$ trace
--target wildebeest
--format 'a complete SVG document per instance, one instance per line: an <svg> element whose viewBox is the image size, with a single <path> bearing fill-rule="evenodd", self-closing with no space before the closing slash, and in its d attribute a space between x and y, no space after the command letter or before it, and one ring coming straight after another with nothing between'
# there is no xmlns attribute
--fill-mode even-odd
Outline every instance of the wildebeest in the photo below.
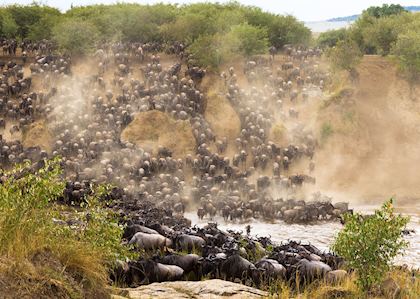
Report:
<svg viewBox="0 0 420 299"><path fill-rule="evenodd" d="M197 250L201 251L202 247L205 246L206 243L204 239L198 236L183 234L181 234L176 236L175 241L175 245L178 250L185 250L189 252L193 250Z"/></svg>
<svg viewBox="0 0 420 299"><path fill-rule="evenodd" d="M259 281L261 273L265 270L261 269L257 269L256 266L249 261L242 257L238 254L234 254L229 257L224 261L222 262L221 267L221 274L224 279L233 280L238 279L244 282L249 279L256 283Z"/></svg>
<svg viewBox="0 0 420 299"><path fill-rule="evenodd" d="M129 268L126 274L127 279L127 283L132 286L142 285L148 283L170 281L180 280L183 276L184 270L178 266L174 265L165 265L154 261L149 259L150 260L144 260L132 262L129 263Z"/></svg>
<svg viewBox="0 0 420 299"><path fill-rule="evenodd" d="M159 262L165 264L170 265L174 265L178 266L183 269L186 275L192 272L194 272L196 278L199 278L200 274L201 264L203 260L203 257L201 257L195 254L179 255L175 254L171 254L165 256L159 260Z"/></svg>
<svg viewBox="0 0 420 299"><path fill-rule="evenodd" d="M137 232L131 239L128 244L135 244L137 248L144 249L144 250L163 249L164 247L171 246L173 242L169 239L159 234L152 234L140 232Z"/></svg>

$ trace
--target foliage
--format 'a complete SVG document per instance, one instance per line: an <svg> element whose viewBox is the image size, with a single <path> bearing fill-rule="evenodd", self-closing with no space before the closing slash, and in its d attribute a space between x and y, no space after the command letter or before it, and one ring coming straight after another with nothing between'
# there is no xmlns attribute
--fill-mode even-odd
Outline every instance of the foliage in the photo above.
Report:
<svg viewBox="0 0 420 299"><path fill-rule="evenodd" d="M372 6L367 9L362 13L376 18L378 18L385 17L395 15L397 15L407 11L401 5L397 4L393 4L387 5L389 4L383 4L382 7L378 6Z"/></svg>
<svg viewBox="0 0 420 299"><path fill-rule="evenodd" d="M268 44L267 34L265 30L248 24L234 25L230 31L224 34L219 33L211 35L210 34L202 35L192 43L188 50L192 54L193 60L189 63L194 63L215 70L217 70L219 66L239 56L249 56L266 52Z"/></svg>
<svg viewBox="0 0 420 299"><path fill-rule="evenodd" d="M287 44L308 46L311 40L311 31L302 23L298 21L295 17L289 15L287 16L278 16L274 19L272 24L267 28L268 32L270 43L278 49L282 49L283 46Z"/></svg>
<svg viewBox="0 0 420 299"><path fill-rule="evenodd" d="M18 30L18 26L9 11L6 10L2 8L0 8L0 37L12 38L12 37L16 36Z"/></svg>
<svg viewBox="0 0 420 299"><path fill-rule="evenodd" d="M330 59L333 67L340 70L344 70L352 72L360 61L362 56L362 54L356 43L349 39L348 39L337 42L336 46L330 49L327 53L327 55Z"/></svg>
<svg viewBox="0 0 420 299"><path fill-rule="evenodd" d="M58 45L61 50L69 54L77 55L78 54L86 54L90 52L94 47L95 43L98 39L98 32L94 26L90 23L86 21L68 19L56 25L53 29L53 34L54 38Z"/></svg>
<svg viewBox="0 0 420 299"><path fill-rule="evenodd" d="M29 242L29 239L44 232L45 227L49 227L51 221L48 216L48 212L47 208L50 202L56 199L62 194L64 186L59 179L61 171L57 159L47 163L46 167L42 168L35 174L29 173L21 179L17 180L13 178L28 167L28 165L21 165L6 174L7 179L0 185L0 230L3 232L0 235L0 253L6 253L14 250L13 245L16 237L19 236L24 243ZM19 232L27 232L20 236Z"/></svg>
<svg viewBox="0 0 420 299"><path fill-rule="evenodd" d="M220 35L203 35L194 41L188 49L192 56L190 63L196 64L205 67L209 67L210 69L217 70L218 67L228 59L230 58L229 55L231 53L224 52L224 48L222 48L222 39Z"/></svg>
<svg viewBox="0 0 420 299"><path fill-rule="evenodd" d="M371 26L368 27L364 30L363 35L364 42L374 48L376 53L383 55L388 55L392 47L395 43L399 35L402 31L404 27L403 27L407 22L407 17L409 20L409 15L404 14L404 15L386 17L375 19Z"/></svg>
<svg viewBox="0 0 420 299"><path fill-rule="evenodd" d="M182 42L187 46L191 46L190 52L196 53L198 63L204 66L213 68L226 58L235 56L232 52L242 55L251 55L265 52L270 44L280 49L286 44L308 45L311 39L311 31L293 16L284 16L272 14L255 7L242 5L233 1L225 4L215 3L198 3L186 5L177 5L163 4L147 5L119 3L111 5L92 5L74 7L62 15L58 10L43 5L35 4L25 6L13 5L0 9L0 25L8 30L1 30L0 34L21 39L29 38L35 41L53 37L54 41L58 44L61 51L71 54L87 54L96 42L128 41L145 43L150 42L170 42L177 41ZM206 58L204 53L199 53L198 49L206 49L202 42L206 40L212 43L205 52L210 56ZM2 19L7 20L6 27Z"/></svg>
<svg viewBox="0 0 420 299"><path fill-rule="evenodd" d="M262 54L268 49L268 45L267 30L253 26L245 23L246 24L237 25L233 26L228 34L224 38L226 42L230 45L229 51L243 55L248 56L258 54Z"/></svg>
<svg viewBox="0 0 420 299"><path fill-rule="evenodd" d="M342 231L340 231L335 240L332 249L346 260L348 267L357 271L358 279L358 284L362 290L368 290L374 285L382 281L385 275L390 269L390 265L394 257L398 255L408 244L403 238L401 233L409 221L409 218L394 214L393 202L392 199L385 203L380 210L376 210L373 216L368 217L364 217L358 213L345 215L345 225Z"/></svg>
<svg viewBox="0 0 420 299"><path fill-rule="evenodd" d="M108 191L105 187L98 188L86 201L86 205L81 210L61 205L55 201L63 195L64 187L61 176L60 160L56 159L51 161L47 161L45 166L35 172L29 165L21 165L12 170L2 174L3 181L0 185L0 268L1 292L2 286L11 287L24 297L24 291L33 288L31 294L38 292L45 298L45 292L57 292L57 288L64 293L75 292L81 297L104 297L109 291L105 289L108 282L109 268L117 258L123 259L128 256L133 257L128 246L121 245L121 239L123 228L112 213L99 199L103 193ZM54 219L61 222L70 220L77 225L55 224ZM56 287L51 291L50 285L46 281L56 281Z"/></svg>
<svg viewBox="0 0 420 299"><path fill-rule="evenodd" d="M346 39L348 35L347 29L343 28L342 29L332 30L327 31L320 34L317 40L317 45L322 48L331 47L335 47L338 42Z"/></svg>
<svg viewBox="0 0 420 299"><path fill-rule="evenodd" d="M33 40L38 41L36 40L50 39L52 35L52 30L55 25L59 22L59 16L47 15L42 17L41 16L40 20L29 28L27 37L31 40Z"/></svg>
<svg viewBox="0 0 420 299"><path fill-rule="evenodd" d="M167 40L176 41L180 41L191 42L195 40L202 35L206 35L211 34L215 32L214 24L208 22L207 18L203 15L199 14L184 14L176 19L176 21L172 23L166 24L161 27L161 31L163 35Z"/></svg>
<svg viewBox="0 0 420 299"><path fill-rule="evenodd" d="M8 6L6 9L12 16L18 27L17 32L18 36L23 39L28 37L29 32L32 26L36 25L43 17L59 16L60 14L58 9L43 5L40 5L35 2L30 5L22 6L24 5L16 5Z"/></svg>
<svg viewBox="0 0 420 299"><path fill-rule="evenodd" d="M418 30L411 28L404 33L399 35L395 45L392 50L393 54L397 56L401 69L406 73L408 77L411 81L417 81L420 77L420 35L418 34Z"/></svg>

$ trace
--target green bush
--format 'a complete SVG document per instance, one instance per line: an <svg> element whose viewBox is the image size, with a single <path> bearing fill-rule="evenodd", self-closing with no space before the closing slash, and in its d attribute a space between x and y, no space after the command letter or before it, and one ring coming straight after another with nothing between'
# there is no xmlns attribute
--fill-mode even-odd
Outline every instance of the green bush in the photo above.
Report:
<svg viewBox="0 0 420 299"><path fill-rule="evenodd" d="M51 201L55 200L63 193L64 185L59 179L61 171L57 160L46 163L46 167L42 168L35 174L29 173L18 180L14 178L30 166L24 165L18 166L9 172L5 173L6 178L0 185L0 232L0 253L12 252L17 236L22 243L31 243L31 239L41 234L45 233L45 228L51 226L51 218L48 217L48 207Z"/></svg>
<svg viewBox="0 0 420 299"><path fill-rule="evenodd" d="M236 25L232 27L230 31L224 38L225 41L228 45L228 51L249 57L253 55L265 53L268 49L269 42L268 41L267 30L250 25L245 23L245 24Z"/></svg>
<svg viewBox="0 0 420 299"><path fill-rule="evenodd" d="M342 29L332 30L327 31L320 34L317 40L317 45L322 48L331 47L335 47L338 42L346 39L348 35L347 30L348 29L343 28Z"/></svg>
<svg viewBox="0 0 420 299"><path fill-rule="evenodd" d="M363 35L364 42L374 48L376 53L384 56L389 54L393 46L397 40L399 35L403 30L406 25L410 20L410 16L406 14L402 15L386 17L375 19L371 26L367 27L363 32L364 36Z"/></svg>
<svg viewBox="0 0 420 299"><path fill-rule="evenodd" d="M288 44L297 45L309 46L311 41L312 35L311 31L302 23L298 21L295 17L288 15L286 16L277 16L273 21L267 28L270 43L278 49L282 49L284 45Z"/></svg>
<svg viewBox="0 0 420 299"><path fill-rule="evenodd" d="M365 217L357 213L345 215L345 226L338 234L332 246L332 250L344 258L349 268L357 271L359 287L363 290L368 290L374 285L381 282L387 272L390 268L392 261L408 244L402 237L402 231L409 222L409 218L394 214L393 202L392 199L384 204L380 210L376 210L373 216Z"/></svg>
<svg viewBox="0 0 420 299"><path fill-rule="evenodd" d="M107 288L110 269L117 259L135 258L136 254L131 252L129 247L121 243L123 228L118 222L115 214L100 200L109 190L105 187L99 187L86 199L86 203L81 207L73 207L60 204L56 201L63 195L64 187L59 159L47 161L45 166L38 170L33 169L30 165L20 165L9 171L2 173L2 182L0 186L0 272L0 293L12 288L19 298L27 297L28 291L31 295L38 294L37 298L64 293L60 298L105 298L109 292ZM50 281L55 281L52 291ZM66 224L69 220L76 225ZM55 224L54 218L60 222ZM37 262L41 258L41 263Z"/></svg>
<svg viewBox="0 0 420 299"><path fill-rule="evenodd" d="M17 32L18 36L23 39L28 37L29 32L32 26L36 25L43 17L60 16L61 14L59 10L45 5L40 5L35 2L33 4L24 6L22 5L14 5L6 7L6 9L12 16L18 27Z"/></svg>
<svg viewBox="0 0 420 299"><path fill-rule="evenodd" d="M108 192L109 187L103 186L97 187L87 199L81 209L58 205L55 201L62 196L65 186L61 177L60 160L56 160L48 161L44 167L35 172L28 172L29 165L21 165L4 174L5 179L0 186L0 231L0 255L16 249L17 241L22 244L31 244L33 239L43 238L46 246L62 242L63 239L79 241L89 245L101 252L108 262L115 261L116 257L121 258L130 254L127 247L120 244L123 231L123 227L119 225L117 217L99 199ZM66 217L73 220L79 220L87 223L82 230L75 230L70 227L53 224L52 218L67 220ZM27 246L28 251L34 249ZM64 208L66 213L61 213ZM22 255L27 254L26 250Z"/></svg>
<svg viewBox="0 0 420 299"><path fill-rule="evenodd" d="M420 78L420 36L417 29L410 29L406 32L399 35L395 45L392 50L393 54L397 56L396 57L402 70L406 74L410 81L415 82Z"/></svg>
<svg viewBox="0 0 420 299"><path fill-rule="evenodd" d="M213 25L204 15L198 14L185 14L176 19L176 21L172 23L161 25L161 31L163 35L167 40L176 41L185 41L190 43L199 37L203 35L207 35L215 33L214 23Z"/></svg>
<svg viewBox="0 0 420 299"><path fill-rule="evenodd" d="M88 53L93 50L94 46L98 39L98 32L96 28L90 22L79 20L68 19L56 25L53 29L53 36L59 47L59 49L66 53L74 55L83 55Z"/></svg>
<svg viewBox="0 0 420 299"><path fill-rule="evenodd" d="M384 4L381 6L371 6L362 13L376 18L379 18L388 16L397 15L407 11L401 5L397 4L393 4L387 5L389 4Z"/></svg>
<svg viewBox="0 0 420 299"><path fill-rule="evenodd" d="M267 33L264 29L258 28L248 24L234 25L230 31L224 34L219 33L211 35L202 35L194 41L188 49L193 57L193 62L204 67L209 67L210 69L217 70L219 66L237 57L245 56L248 57L257 54L262 54L266 52L268 48L268 42Z"/></svg>
<svg viewBox="0 0 420 299"><path fill-rule="evenodd" d="M18 27L18 26L10 13L10 12L5 9L0 8L0 37L12 38L13 37L17 35Z"/></svg>
<svg viewBox="0 0 420 299"><path fill-rule="evenodd" d="M0 9L0 35L22 39L29 38L36 41L47 38L55 41L62 52L79 55L88 53L97 41L104 42L126 41L139 42L168 42L179 41L184 43L187 47L191 46L190 52L197 53L197 59L203 66L213 68L223 60L228 58L232 52L247 56L266 52L269 45L273 45L280 49L286 44L308 45L311 40L311 32L305 25L292 16L284 16L268 13L256 7L242 5L237 2L230 2L225 4L215 3L200 3L185 5L173 5L161 4L151 5L129 4L120 3L111 5L95 5L75 7L62 14L56 9L47 6L35 4L24 6L17 5L7 6ZM209 45L208 58L198 51L204 40L213 42Z"/></svg>
<svg viewBox="0 0 420 299"><path fill-rule="evenodd" d="M225 51L225 47L222 47L222 39L220 34L216 35L205 35L201 36L192 43L188 50L192 55L190 63L199 65L203 67L207 67L213 70L217 70L220 65L230 58L229 53Z"/></svg>
<svg viewBox="0 0 420 299"><path fill-rule="evenodd" d="M328 56L332 64L333 68L341 70L345 70L350 72L354 72L355 68L359 63L363 55L356 43L350 39L345 39L347 40L338 41L335 47L331 48L327 53L327 57Z"/></svg>

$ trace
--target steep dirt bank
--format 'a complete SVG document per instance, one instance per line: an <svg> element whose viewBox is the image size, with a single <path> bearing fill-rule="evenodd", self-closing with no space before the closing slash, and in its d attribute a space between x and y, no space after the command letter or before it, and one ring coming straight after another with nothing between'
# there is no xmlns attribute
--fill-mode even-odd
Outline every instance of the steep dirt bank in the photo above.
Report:
<svg viewBox="0 0 420 299"><path fill-rule="evenodd" d="M333 104L319 111L318 124L321 129L329 124L333 132L326 140L316 156L318 166L316 176L321 189L345 194L345 199L350 200L358 198L363 202L383 200L388 197L395 195L404 203L415 202L420 195L420 174L418 167L420 160L420 111L419 92L411 89L407 82L400 78L394 65L383 57L369 56L364 58L358 69L360 76L358 82L351 84L350 88L352 95L338 104Z"/></svg>
<svg viewBox="0 0 420 299"><path fill-rule="evenodd" d="M134 119L121 134L121 139L131 142L140 146L144 149L153 153L156 154L159 146L163 146L169 149L173 152L174 157L183 157L188 154L194 154L195 141L190 124L186 121L177 121L169 116L169 115L156 110L138 113Z"/></svg>

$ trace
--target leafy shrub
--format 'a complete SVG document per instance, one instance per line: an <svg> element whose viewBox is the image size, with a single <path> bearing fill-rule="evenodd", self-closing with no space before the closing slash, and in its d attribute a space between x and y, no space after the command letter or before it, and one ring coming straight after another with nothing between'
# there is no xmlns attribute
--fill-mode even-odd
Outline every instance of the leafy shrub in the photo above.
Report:
<svg viewBox="0 0 420 299"><path fill-rule="evenodd" d="M323 48L330 47L335 47L338 42L343 40L347 38L347 29L343 28L342 29L332 30L327 31L320 34L317 40L317 43L319 47Z"/></svg>
<svg viewBox="0 0 420 299"><path fill-rule="evenodd" d="M287 44L308 46L311 42L312 34L310 30L303 23L298 21L295 17L288 15L286 16L277 16L273 21L267 28L268 35L270 43L278 49L282 49L283 46Z"/></svg>
<svg viewBox="0 0 420 299"><path fill-rule="evenodd" d="M68 19L56 25L53 29L53 36L59 47L63 51L69 54L76 55L81 55L89 53L93 48L98 38L98 32L96 28L90 22L79 20Z"/></svg>
<svg viewBox="0 0 420 299"><path fill-rule="evenodd" d="M217 70L219 66L239 56L249 56L266 52L268 45L267 33L264 29L258 28L248 24L234 25L229 32L224 34L219 33L212 35L203 35L196 39L188 49L193 56L194 63L215 70Z"/></svg>
<svg viewBox="0 0 420 299"><path fill-rule="evenodd" d="M229 45L227 50L231 52L240 54L248 57L257 54L261 54L266 52L268 48L268 44L267 29L259 28L245 23L240 25L236 25L232 27L230 32L224 37L225 41Z"/></svg>
<svg viewBox="0 0 420 299"><path fill-rule="evenodd" d="M401 68L412 82L417 81L420 77L420 36L417 29L410 29L404 33L399 35L395 45L392 50L393 54L397 56L397 59Z"/></svg>
<svg viewBox="0 0 420 299"><path fill-rule="evenodd" d="M51 226L51 220L48 216L48 210L47 208L51 201L59 197L62 193L64 189L64 185L59 179L61 171L57 160L49 162L35 174L29 173L18 180L14 178L27 169L29 165L21 165L10 171L5 174L6 178L0 186L0 232L0 253L6 253L14 250L15 255L18 251L14 248L16 237L19 237L20 242L30 244L31 240L45 233L45 228Z"/></svg>
<svg viewBox="0 0 420 299"><path fill-rule="evenodd" d="M104 298L109 291L107 287L110 267L117 258L135 257L129 252L129 248L120 243L123 229L112 212L98 200L108 190L102 186L86 199L86 205L81 209L60 205L55 201L63 195L64 187L61 176L60 160L47 161L45 166L36 171L28 165L22 165L2 174L2 182L0 186L0 269L0 293L4 294L4 290L13 289L17 297L33 297L44 298L52 292L52 297L59 293L61 298L77 297L84 298ZM55 224L53 218L63 221L71 220L78 225ZM53 280L55 285L49 285Z"/></svg>
<svg viewBox="0 0 420 299"><path fill-rule="evenodd" d="M365 43L369 45L376 50L375 52L384 56L389 54L391 49L395 43L399 35L408 21L404 18L400 15L398 16L394 16L386 17L375 19L371 26L368 27L363 31Z"/></svg>
<svg viewBox="0 0 420 299"><path fill-rule="evenodd" d="M362 57L362 53L355 42L349 39L345 39L347 40L338 41L335 47L331 48L327 53L327 55L330 59L333 67L340 70L345 70L350 72L354 71L356 67L360 61Z"/></svg>
<svg viewBox="0 0 420 299"><path fill-rule="evenodd" d="M18 26L12 16L7 10L0 8L0 37L12 38L12 37L16 36L18 30Z"/></svg>
<svg viewBox="0 0 420 299"><path fill-rule="evenodd" d="M377 18L379 18L393 15L397 15L407 11L401 5L397 4L393 4L387 5L389 4L384 4L381 6L372 6L367 9L363 12L364 14Z"/></svg>
<svg viewBox="0 0 420 299"><path fill-rule="evenodd" d="M38 23L41 18L45 17L54 16L58 16L61 14L59 10L55 8L44 5L40 5L35 2L30 5L14 5L6 7L6 9L12 16L18 27L17 29L17 33L21 39L27 38L31 27Z"/></svg>
<svg viewBox="0 0 420 299"><path fill-rule="evenodd" d="M357 213L345 215L345 226L338 234L333 244L332 249L346 260L348 267L357 271L359 287L363 290L368 290L375 284L379 283L390 268L393 258L397 256L408 245L402 236L402 231L406 226L409 221L409 218L394 214L392 199L385 203L380 210L376 210L373 216L365 217Z"/></svg>

